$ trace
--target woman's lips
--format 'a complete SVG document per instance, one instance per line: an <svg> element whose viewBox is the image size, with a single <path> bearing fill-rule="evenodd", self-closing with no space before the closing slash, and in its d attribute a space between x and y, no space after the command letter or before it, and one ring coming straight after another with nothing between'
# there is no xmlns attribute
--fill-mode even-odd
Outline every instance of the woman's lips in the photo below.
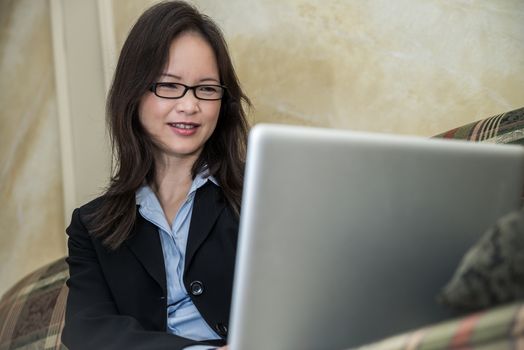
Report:
<svg viewBox="0 0 524 350"><path fill-rule="evenodd" d="M192 123L168 123L168 124L171 128L177 135L186 136L190 136L194 134L197 130L199 126L198 124Z"/></svg>

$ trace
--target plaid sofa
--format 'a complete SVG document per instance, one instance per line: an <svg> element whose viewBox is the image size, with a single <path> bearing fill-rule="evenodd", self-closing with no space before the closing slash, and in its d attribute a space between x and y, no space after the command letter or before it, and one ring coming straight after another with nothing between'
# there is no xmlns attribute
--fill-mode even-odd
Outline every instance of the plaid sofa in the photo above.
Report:
<svg viewBox="0 0 524 350"><path fill-rule="evenodd" d="M440 138L460 139L477 142L483 142L509 144L517 144L524 145L524 108L520 108L512 111L497 115L481 120L456 128L435 136L435 137Z"/></svg>
<svg viewBox="0 0 524 350"><path fill-rule="evenodd" d="M458 319L449 321L388 338L372 344L359 347L358 350L472 350L511 350L524 349L524 302L521 301L471 314Z"/></svg>
<svg viewBox="0 0 524 350"><path fill-rule="evenodd" d="M17 349L35 349L67 349L59 342L64 322L65 307L68 290L65 284L68 277L68 266L63 257L54 262L42 267L23 278L4 294L0 302L0 350Z"/></svg>
<svg viewBox="0 0 524 350"><path fill-rule="evenodd" d="M65 305L68 291L65 282L68 277L68 268L64 257L35 271L22 279L4 294L0 301L0 350L17 349L47 349L66 349L59 341L64 322ZM367 350L456 349L524 349L524 303L517 303L475 314L390 338L361 348ZM462 139L480 142L524 144L524 108L516 110L478 121L446 132L435 137Z"/></svg>

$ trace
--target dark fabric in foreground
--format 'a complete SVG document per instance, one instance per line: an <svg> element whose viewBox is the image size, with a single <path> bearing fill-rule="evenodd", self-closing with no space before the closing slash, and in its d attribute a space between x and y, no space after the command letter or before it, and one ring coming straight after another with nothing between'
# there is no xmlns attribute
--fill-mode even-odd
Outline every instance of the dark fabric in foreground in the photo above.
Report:
<svg viewBox="0 0 524 350"><path fill-rule="evenodd" d="M441 302L459 312L472 312L514 301L524 299L524 211L520 210L509 214L502 218L482 236L480 240L467 252L451 280L443 290L439 298Z"/></svg>

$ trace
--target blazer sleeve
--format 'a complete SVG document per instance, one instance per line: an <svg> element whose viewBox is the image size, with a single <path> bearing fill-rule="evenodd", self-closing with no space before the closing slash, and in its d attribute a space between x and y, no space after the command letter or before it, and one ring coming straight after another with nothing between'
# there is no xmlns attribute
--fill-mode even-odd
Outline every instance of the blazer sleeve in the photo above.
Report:
<svg viewBox="0 0 524 350"><path fill-rule="evenodd" d="M218 345L213 341L199 342L173 335L166 332L145 330L135 318L119 314L112 295L106 282L92 241L80 215L80 208L73 212L71 224L67 229L69 255L67 259L69 266L70 277L67 282L69 291L66 308L65 325L62 334L62 342L69 350L116 349L146 349L150 350L163 349L183 349L191 345Z"/></svg>

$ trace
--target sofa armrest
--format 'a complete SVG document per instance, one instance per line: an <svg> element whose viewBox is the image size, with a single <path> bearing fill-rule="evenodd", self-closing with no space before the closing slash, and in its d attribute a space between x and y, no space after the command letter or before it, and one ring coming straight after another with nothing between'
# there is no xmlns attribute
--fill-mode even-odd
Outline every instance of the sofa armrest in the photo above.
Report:
<svg viewBox="0 0 524 350"><path fill-rule="evenodd" d="M65 283L68 277L68 267L66 261L62 258L37 270L26 276L6 292L0 300L0 349L66 349L61 343L61 332L63 327L65 308L68 290Z"/></svg>
<svg viewBox="0 0 524 350"><path fill-rule="evenodd" d="M521 301L476 313L454 320L448 321L395 336L367 345L357 348L361 350L407 350L414 349L435 350L492 349L509 350L520 348L524 342L524 302Z"/></svg>

